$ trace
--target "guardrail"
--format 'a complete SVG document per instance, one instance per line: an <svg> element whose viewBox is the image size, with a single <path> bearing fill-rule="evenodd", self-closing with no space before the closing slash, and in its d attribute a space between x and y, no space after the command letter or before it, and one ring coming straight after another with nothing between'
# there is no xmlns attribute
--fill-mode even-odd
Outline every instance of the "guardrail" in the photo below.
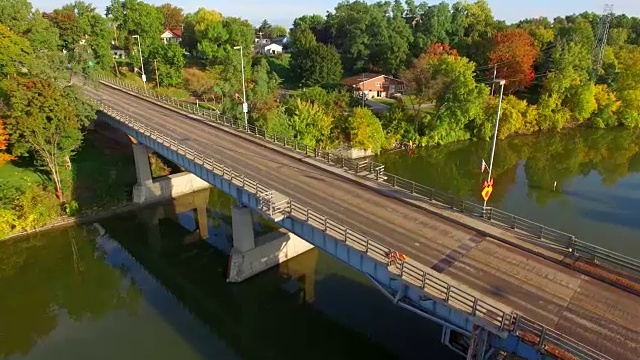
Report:
<svg viewBox="0 0 640 360"><path fill-rule="evenodd" d="M572 339L550 329L534 321L512 311L505 311L487 302L452 284L446 275L435 273L428 273L409 260L401 262L398 268L398 275L406 282L420 287L434 299L438 299L463 312L490 322L501 331L509 331L526 341L537 340L536 344L550 352L555 352L589 360L605 359L609 358ZM367 237L295 201L288 199L274 203L272 190L256 181L247 178L243 175L190 148L186 147L165 134L150 128L107 106L96 101L102 114L118 121L172 149L258 197L263 203L260 208L269 210L270 215L279 214L289 216L308 223L320 229L351 247L368 255L381 263L388 265L389 256L394 250ZM376 165L370 165L370 169L376 169Z"/></svg>
<svg viewBox="0 0 640 360"><path fill-rule="evenodd" d="M313 156L326 162L365 177L383 182L393 187L421 197L438 204L446 206L451 209L482 220L494 226L501 225L529 236L528 241L533 242L544 242L551 245L560 250L597 263L604 263L625 271L630 270L640 275L640 260L636 259L578 240L575 236L537 223L492 207L484 207L476 203L458 198L452 195L398 176L385 171L384 165L368 160L356 160L344 158L322 149L315 148L303 143L251 125L245 126L243 121L229 118L216 111L208 110L180 100L157 94L112 78L97 76L98 79L168 104L200 116L207 120L213 121L273 142L309 156Z"/></svg>

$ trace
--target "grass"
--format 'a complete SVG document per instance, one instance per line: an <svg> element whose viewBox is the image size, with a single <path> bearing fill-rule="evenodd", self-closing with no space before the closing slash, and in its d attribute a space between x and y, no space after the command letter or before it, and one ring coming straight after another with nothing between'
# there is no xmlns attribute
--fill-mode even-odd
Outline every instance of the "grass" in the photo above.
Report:
<svg viewBox="0 0 640 360"><path fill-rule="evenodd" d="M396 103L396 101L392 99L382 98L374 98L370 100L390 106Z"/></svg>
<svg viewBox="0 0 640 360"><path fill-rule="evenodd" d="M18 161L20 160L7 163L0 167L0 182L5 182L22 187L31 184L44 184L50 181L49 180L44 173L34 168L33 164L28 161Z"/></svg>

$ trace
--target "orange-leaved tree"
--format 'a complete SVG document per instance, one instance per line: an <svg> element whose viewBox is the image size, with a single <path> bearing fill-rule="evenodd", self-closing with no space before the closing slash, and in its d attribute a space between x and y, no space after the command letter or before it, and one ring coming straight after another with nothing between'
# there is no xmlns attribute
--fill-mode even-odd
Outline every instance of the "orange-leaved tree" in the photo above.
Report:
<svg viewBox="0 0 640 360"><path fill-rule="evenodd" d="M9 140L9 137L7 132L4 126L4 123L2 118L0 118L0 166L1 166L15 158L12 155L5 152L7 148Z"/></svg>
<svg viewBox="0 0 640 360"><path fill-rule="evenodd" d="M502 79L507 80L505 87L505 92L510 93L514 91L526 88L530 85L535 77L535 73L533 67L536 60L538 58L539 50L530 34L526 30L520 29L508 29L504 31L496 33L493 39L492 49L489 55L490 65L495 66L497 79ZM489 76L493 77L494 67L489 69Z"/></svg>

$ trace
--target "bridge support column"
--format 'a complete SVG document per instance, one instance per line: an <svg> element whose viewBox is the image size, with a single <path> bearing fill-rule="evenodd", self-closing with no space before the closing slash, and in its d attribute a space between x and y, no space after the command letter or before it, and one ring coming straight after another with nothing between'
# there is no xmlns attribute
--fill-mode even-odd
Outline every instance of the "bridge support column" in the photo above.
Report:
<svg viewBox="0 0 640 360"><path fill-rule="evenodd" d="M143 203L158 197L161 192L161 185L153 182L152 174L149 159L149 154L147 148L141 144L136 143L132 144L137 178L137 184L134 185L133 192L133 203Z"/></svg>
<svg viewBox="0 0 640 360"><path fill-rule="evenodd" d="M250 208L235 205L232 210L233 247L230 254L227 278L227 282L241 282L263 271L288 260L313 248L311 244L284 229L280 229L256 239L254 235L252 213Z"/></svg>

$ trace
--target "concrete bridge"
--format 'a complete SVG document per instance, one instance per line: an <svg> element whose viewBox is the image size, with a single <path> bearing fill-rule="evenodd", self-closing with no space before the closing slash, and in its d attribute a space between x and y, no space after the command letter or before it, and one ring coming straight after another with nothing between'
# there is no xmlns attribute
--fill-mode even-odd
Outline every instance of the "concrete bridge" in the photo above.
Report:
<svg viewBox="0 0 640 360"><path fill-rule="evenodd" d="M382 165L367 161L359 162L338 158L254 128L245 129L237 122L173 99L141 94L141 90L110 80L93 87L85 87L86 94L101 104L100 118L212 185L236 198L242 206L233 210L240 223L248 208L278 223L293 235L277 247L265 247L247 234L234 234L234 250L250 263L268 257L282 261L305 249L294 244L298 250L281 252L289 242L306 241L366 274L391 301L419 315L443 325L442 341L469 359L487 359L512 354L529 359L553 358L568 359L640 359L640 299L638 295L640 262L582 242L569 235L494 209L485 209L386 173ZM389 255L395 251L406 254L409 260L389 262ZM264 251L264 257L244 256L249 251Z"/></svg>

